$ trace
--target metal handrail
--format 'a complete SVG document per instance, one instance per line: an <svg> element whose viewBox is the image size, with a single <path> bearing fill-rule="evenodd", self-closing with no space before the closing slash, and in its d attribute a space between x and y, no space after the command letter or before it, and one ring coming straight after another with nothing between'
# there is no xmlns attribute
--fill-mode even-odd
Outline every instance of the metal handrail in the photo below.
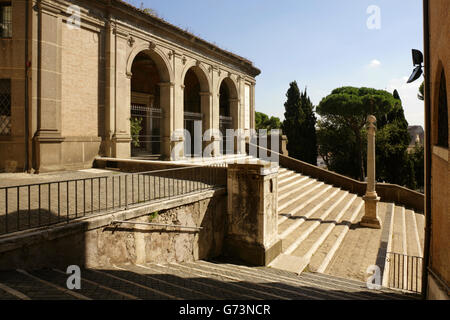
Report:
<svg viewBox="0 0 450 320"><path fill-rule="evenodd" d="M113 177L121 177L135 175L145 175L157 173L162 173L181 170L185 170L198 168L211 167L219 167L212 164L202 164L200 165L195 165L183 167L179 167L167 169L162 169L149 171L135 172L122 172L112 171L110 175L101 175L83 178L76 178L64 180L46 181L38 183L1 186L0 185L0 190L5 189L10 189L20 187L26 187L30 186L30 187L42 185L62 183L73 182L78 182L86 180L97 179L103 179Z"/></svg>
<svg viewBox="0 0 450 320"><path fill-rule="evenodd" d="M224 171L218 171L215 165L201 164L199 165L132 173L116 173L107 176L103 175L76 179L51 181L29 184L0 187L0 234L5 234L50 225L64 221L68 223L74 219L97 213L125 210L129 207L144 204L155 200L168 199L206 190L211 190L226 183L223 178Z"/></svg>
<svg viewBox="0 0 450 320"><path fill-rule="evenodd" d="M127 224L144 225L153 226L170 227L183 228L188 229L192 229L199 230L203 229L203 227L185 226L181 225L167 224L153 223L137 222L125 221L119 220L115 220L111 222L111 225L122 224Z"/></svg>

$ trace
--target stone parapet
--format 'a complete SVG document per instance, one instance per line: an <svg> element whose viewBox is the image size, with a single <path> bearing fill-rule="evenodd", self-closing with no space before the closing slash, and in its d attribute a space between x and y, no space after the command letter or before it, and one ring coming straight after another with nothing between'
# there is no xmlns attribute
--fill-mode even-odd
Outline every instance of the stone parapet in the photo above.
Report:
<svg viewBox="0 0 450 320"><path fill-rule="evenodd" d="M228 165L228 194L227 227L224 249L224 255L242 260L253 265L267 265L281 253L281 242L278 238L277 200L278 196L277 187L278 166L274 167L271 163L261 161L257 163L237 163Z"/></svg>

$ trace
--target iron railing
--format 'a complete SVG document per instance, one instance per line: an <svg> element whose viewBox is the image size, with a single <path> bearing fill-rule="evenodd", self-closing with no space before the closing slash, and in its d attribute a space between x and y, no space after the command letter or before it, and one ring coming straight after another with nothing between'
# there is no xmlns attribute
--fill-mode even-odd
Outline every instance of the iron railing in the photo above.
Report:
<svg viewBox="0 0 450 320"><path fill-rule="evenodd" d="M98 213L113 212L145 204L154 200L169 199L226 185L226 169L215 165L195 166L136 173L126 173L114 172L109 175L77 179L0 187L0 235L65 222Z"/></svg>
<svg viewBox="0 0 450 320"><path fill-rule="evenodd" d="M388 287L412 292L421 293L422 282L422 272L423 264L422 266L423 259L422 257L414 256L410 256L398 253L388 252L387 255L387 261L389 264L389 272Z"/></svg>

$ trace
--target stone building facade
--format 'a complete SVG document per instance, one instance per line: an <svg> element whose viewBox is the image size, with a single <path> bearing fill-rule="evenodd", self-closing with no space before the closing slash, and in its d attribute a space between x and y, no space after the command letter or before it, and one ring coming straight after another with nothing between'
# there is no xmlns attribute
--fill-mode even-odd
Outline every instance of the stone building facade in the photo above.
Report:
<svg viewBox="0 0 450 320"><path fill-rule="evenodd" d="M428 125L424 133L429 138L427 149L429 154L428 159L429 164L426 175L430 185L426 196L430 202L427 206L428 212L427 216L428 240L426 245L428 250L427 273L428 282L427 297L431 299L450 299L449 289L450 285L450 205L450 177L449 146L450 142L449 133L450 129L448 117L450 113L450 102L448 94L450 90L450 48L449 43L450 31L450 2L446 0L424 0L425 42L425 88L426 110Z"/></svg>
<svg viewBox="0 0 450 320"><path fill-rule="evenodd" d="M211 44L167 22L119 0L86 1L82 0L18 0L10 1L0 0L1 19L0 38L0 170L31 171L42 172L90 167L96 156L127 158L134 156L152 156L167 160L179 157L198 155L192 148L192 140L203 137L203 147L209 146L212 155L245 152L245 141L235 138L234 150L224 149L221 142L230 138L221 134L227 129L240 129L246 135L254 128L255 92L255 78L260 72L250 61ZM184 128L191 134L191 141L185 137Z"/></svg>

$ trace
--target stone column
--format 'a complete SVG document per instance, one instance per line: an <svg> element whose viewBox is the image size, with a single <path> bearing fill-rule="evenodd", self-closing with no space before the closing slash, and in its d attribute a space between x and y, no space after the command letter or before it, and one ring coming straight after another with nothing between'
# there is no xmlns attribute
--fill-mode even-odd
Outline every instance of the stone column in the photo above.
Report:
<svg viewBox="0 0 450 320"><path fill-rule="evenodd" d="M214 127L214 116L212 106L212 93L210 92L200 92L201 102L201 109L203 117L202 122L202 128L203 132L202 133L202 151L212 142L208 139L206 139L210 141L204 141L203 138L204 134L205 136L205 132L211 132L211 131Z"/></svg>
<svg viewBox="0 0 450 320"><path fill-rule="evenodd" d="M228 168L228 195L227 228L224 249L226 255L243 260L249 264L262 266L267 265L282 252L281 242L278 238L277 185L278 167L273 168L270 163L261 161L257 163L240 163L230 164Z"/></svg>
<svg viewBox="0 0 450 320"><path fill-rule="evenodd" d="M59 170L63 169L61 155L61 144L64 140L61 133L61 41L61 29L62 25L59 10L44 3L39 3L37 15L37 20L39 32L33 37L37 37L37 87L33 89L33 103L35 102L37 106L37 129L34 138L34 142L36 153L36 169L37 173L41 172Z"/></svg>
<svg viewBox="0 0 450 320"><path fill-rule="evenodd" d="M115 132L115 59L115 40L114 27L111 21L108 21L106 25L105 32L105 97L105 132L104 155L108 157L113 157L114 153L113 136Z"/></svg>
<svg viewBox="0 0 450 320"><path fill-rule="evenodd" d="M380 199L377 195L376 191L375 166L375 136L376 128L375 124L376 120L375 116L371 115L367 118L368 123L367 127L368 135L367 164L367 188L366 193L363 198L365 205L365 213L362 219L360 224L364 226L377 229L381 229L381 222L378 216L377 207L378 203Z"/></svg>
<svg viewBox="0 0 450 320"><path fill-rule="evenodd" d="M158 84L160 87L160 102L163 116L161 125L162 145L161 151L163 160L173 160L172 153L177 156L173 157L176 158L181 159L184 155L183 136L181 131L176 131L177 128L182 130L182 121L183 113L180 114L180 110L175 110L176 106L179 106L180 102L175 103L175 97L177 97L179 101L182 96L182 90L181 86L175 93L176 84L171 82L162 82ZM181 117L181 123L179 122Z"/></svg>
<svg viewBox="0 0 450 320"><path fill-rule="evenodd" d="M130 158L131 154L131 132L130 128L131 106L131 73L127 74L126 67L127 59L128 33L116 27L113 31L115 35L115 68L114 73L115 77L114 94L114 133L112 139L112 156L118 158Z"/></svg>

